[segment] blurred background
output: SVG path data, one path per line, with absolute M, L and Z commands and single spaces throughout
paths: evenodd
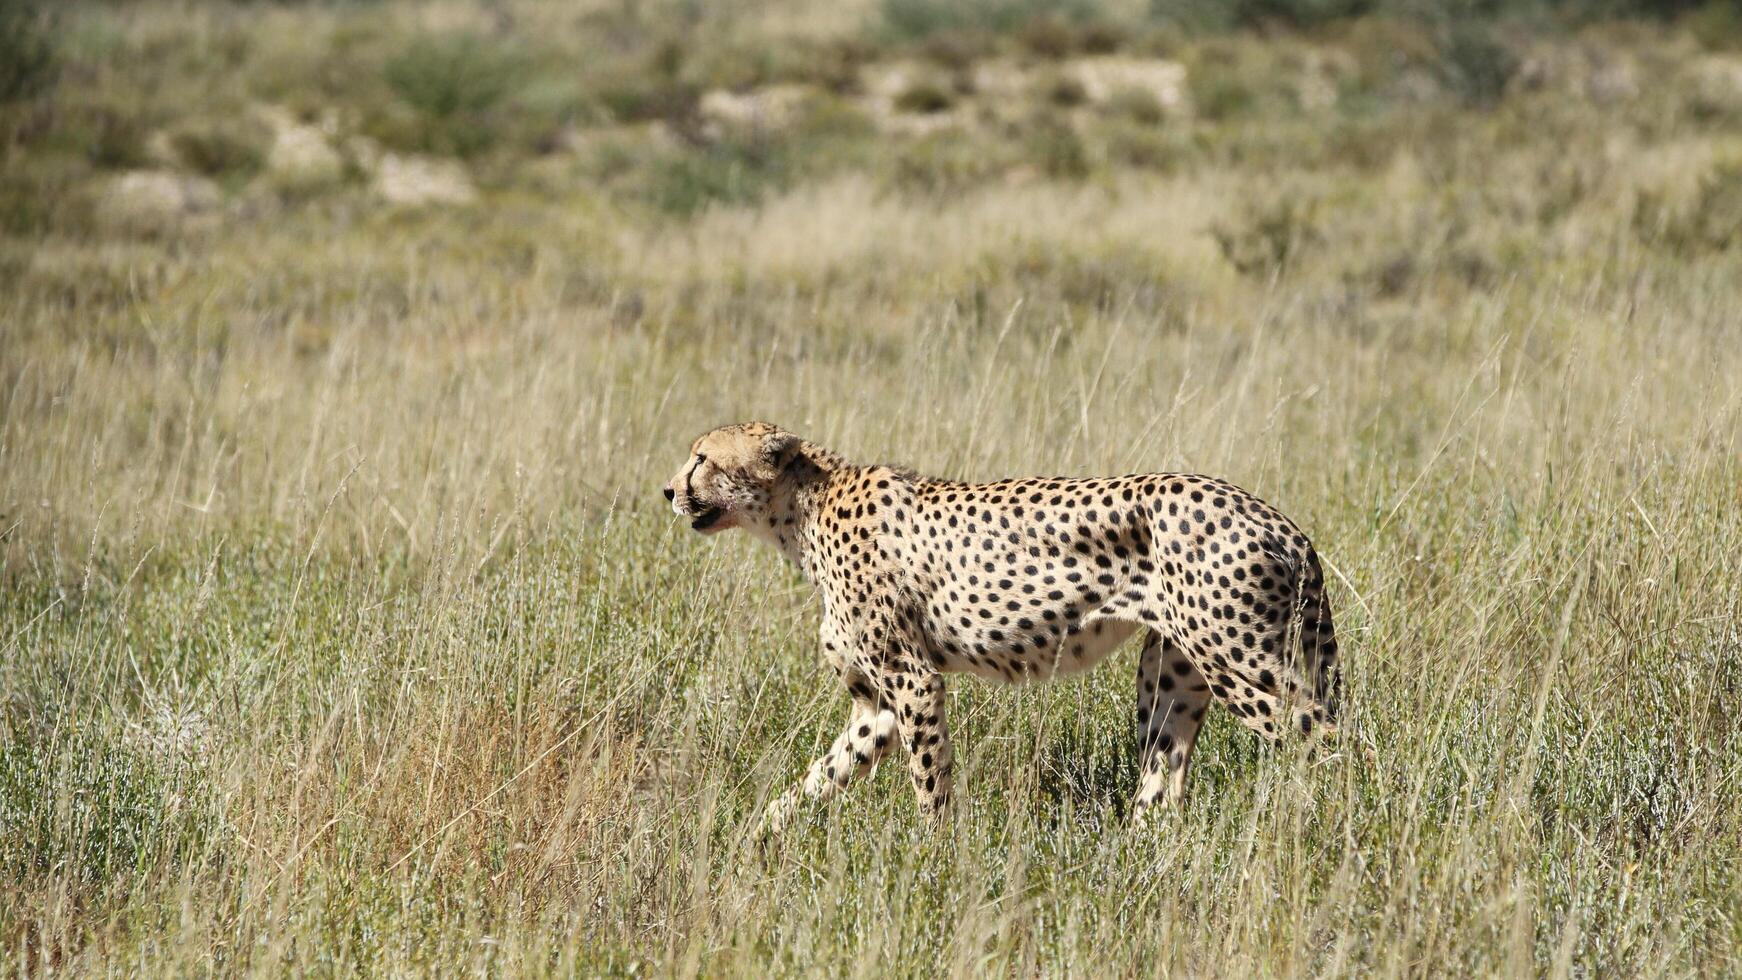
M 459 2 L 51 3 L 7 0 L 0 9 L 0 94 L 7 167 L 0 217 L 8 235 L 175 234 L 189 223 L 231 225 L 339 209 L 545 202 L 555 208 L 616 207 L 641 223 L 688 219 L 711 206 L 752 204 L 859 173 L 882 195 L 950 194 L 1027 181 L 1104 181 L 1126 172 L 1172 175 L 1331 169 L 1379 173 L 1404 150 L 1432 158 L 1468 139 L 1447 133 L 1479 123 L 1513 145 L 1578 131 L 1587 141 L 1621 132 L 1649 144 L 1735 126 L 1742 16 L 1731 3 L 1551 0 L 1152 0 L 897 0 L 613 3 Z M 1273 215 L 1268 233 L 1233 227 L 1223 248 L 1239 268 L 1276 262 L 1310 217 Z M 1568 175 L 1553 193 L 1576 196 L 1580 178 Z

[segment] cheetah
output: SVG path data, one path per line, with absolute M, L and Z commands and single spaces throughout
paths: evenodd
M 888 465 L 860 465 L 771 424 L 752 422 L 715 428 L 694 441 L 684 465 L 662 490 L 675 513 L 704 535 L 738 527 L 769 543 L 801 569 L 822 597 L 821 652 L 852 697 L 846 727 L 802 780 L 768 804 L 763 827 L 778 832 L 806 799 L 830 799 L 898 746 L 905 752 L 921 812 L 935 820 L 951 802 L 953 753 L 945 715 L 945 673 L 965 673 L 1005 684 L 1067 676 L 1094 667 L 1131 635 L 1141 632 L 1135 714 L 1140 778 L 1132 814 L 1138 823 L 1156 803 L 1177 805 L 1184 797 L 1188 766 L 1207 709 L 1218 700 L 1253 731 L 1272 741 L 1291 729 L 1306 735 L 1334 731 L 1339 695 L 1337 644 L 1317 554 L 1298 526 L 1252 494 L 1208 476 L 1170 473 L 1101 478 L 1036 478 L 972 484 L 928 477 Z

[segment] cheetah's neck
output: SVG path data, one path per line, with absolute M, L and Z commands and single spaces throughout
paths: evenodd
M 803 572 L 808 579 L 813 578 L 809 556 L 812 534 L 828 487 L 846 475 L 857 471 L 861 468 L 846 461 L 840 454 L 807 441 L 802 443 L 799 453 L 783 478 L 784 487 L 771 501 L 765 525 L 752 528 L 753 533 L 765 540 Z

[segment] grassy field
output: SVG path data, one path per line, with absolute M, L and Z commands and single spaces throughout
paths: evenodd
M 1735 975 L 1742 967 L 1742 63 L 1736 21 L 1719 5 L 1664 21 L 1533 15 L 1441 23 L 1388 14 L 1206 24 L 1139 4 L 724 3 L 719 5 L 142 2 L 1 13 L 0 385 L 0 973 L 938 975 Z M 1078 681 L 1015 689 L 952 681 L 960 804 L 941 833 L 926 833 L 898 765 L 768 843 L 753 834 L 760 808 L 828 744 L 847 708 L 816 648 L 817 608 L 799 574 L 739 535 L 703 540 L 672 517 L 657 491 L 704 428 L 768 418 L 852 456 L 963 477 L 1188 469 L 1231 478 L 1294 516 L 1325 556 L 1346 660 L 1346 731 L 1332 754 L 1260 744 L 1223 713 L 1206 726 L 1187 807 L 1133 833 L 1132 652 Z M 423 198 L 394 184 L 394 160 L 432 168 Z

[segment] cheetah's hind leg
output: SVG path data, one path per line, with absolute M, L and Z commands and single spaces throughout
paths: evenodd
M 1207 681 L 1175 642 L 1152 629 L 1147 632 L 1138 663 L 1136 725 L 1140 770 L 1139 784 L 1133 810 L 1133 822 L 1141 826 L 1156 804 L 1177 805 L 1183 801 L 1189 763 L 1211 696 Z

